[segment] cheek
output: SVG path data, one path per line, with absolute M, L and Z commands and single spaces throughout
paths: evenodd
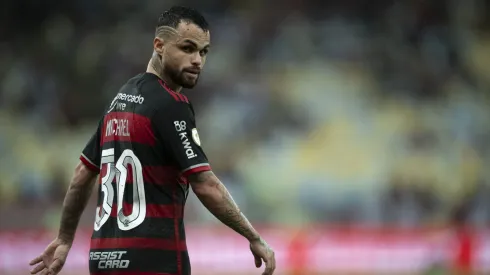
M 164 62 L 166 67 L 174 70 L 178 68 L 179 66 L 179 58 L 174 54 L 168 53 L 165 57 Z
M 185 67 L 186 62 L 188 62 L 189 58 L 189 56 L 184 53 L 179 51 L 170 56 L 170 58 L 169 60 L 171 64 L 170 65 L 174 68 L 180 70 Z

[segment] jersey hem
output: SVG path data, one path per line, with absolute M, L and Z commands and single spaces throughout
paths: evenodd
M 100 172 L 99 166 L 98 168 L 91 160 L 90 160 L 83 154 L 81 154 L 80 159 L 81 161 L 86 167 L 95 172 Z
M 208 163 L 203 163 L 201 164 L 194 165 L 182 171 L 182 175 L 185 177 L 187 177 L 192 174 L 200 172 L 209 171 L 212 169 Z

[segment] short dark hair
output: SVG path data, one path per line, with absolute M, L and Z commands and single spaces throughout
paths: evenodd
M 186 21 L 190 23 L 193 23 L 200 27 L 204 31 L 209 31 L 209 25 L 203 15 L 196 10 L 188 7 L 178 6 L 173 6 L 168 10 L 164 12 L 159 16 L 157 28 L 163 26 L 167 26 L 175 28 L 178 26 L 181 21 Z

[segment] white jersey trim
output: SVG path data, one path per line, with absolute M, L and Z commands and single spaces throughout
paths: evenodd
M 95 167 L 99 167 L 98 166 L 94 164 L 91 160 L 82 153 L 81 155 L 84 159 Z
M 202 164 L 193 165 L 183 170 L 182 169 L 182 173 L 184 173 L 190 170 L 200 167 L 210 166 L 209 163 L 200 163 Z

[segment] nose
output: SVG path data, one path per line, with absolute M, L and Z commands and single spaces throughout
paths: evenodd
M 192 55 L 191 63 L 193 66 L 201 68 L 202 62 L 202 57 L 199 52 L 196 53 Z

